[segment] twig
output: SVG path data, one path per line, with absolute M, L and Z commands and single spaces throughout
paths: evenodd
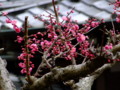
M 55 2 L 56 1 L 52 0 L 52 5 L 53 3 L 54 12 L 56 17 L 57 25 L 59 23 L 58 14 L 58 13 L 55 6 Z
M 30 68 L 29 61 L 29 57 L 28 53 L 29 55 L 29 50 L 27 44 L 28 46 L 28 16 L 26 16 L 25 19 L 25 24 L 24 22 L 25 26 L 24 25 L 25 32 L 24 33 L 25 37 L 24 35 L 25 40 L 25 44 L 24 42 L 25 47 L 25 51 L 27 55 L 26 56 L 26 75 L 28 83 L 31 83 L 30 77 L 29 66 Z
M 95 58 L 91 61 L 89 59 L 88 61 L 82 64 L 76 65 L 71 65 L 64 68 L 57 68 L 57 67 L 55 68 L 50 72 L 46 74 L 34 82 L 33 85 L 29 86 L 31 85 L 27 85 L 30 87 L 25 86 L 27 87 L 23 87 L 28 89 L 27 90 L 28 90 L 29 87 L 29 90 L 34 90 L 39 89 L 41 90 L 49 86 L 51 84 L 49 83 L 54 83 L 62 81 L 67 81 L 73 79 L 77 77 L 86 77 L 86 76 L 91 74 L 101 67 L 107 63 L 107 58 L 106 58 L 99 56 Z M 115 46 L 114 45 L 113 49 L 110 50 L 111 53 L 116 54 L 119 50 L 120 52 L 120 44 L 119 44 Z M 27 89 L 23 89 L 25 90 Z
M 86 55 L 82 62 L 82 63 L 86 63 L 85 62 L 87 58 L 87 57 Z
M 111 21 L 114 32 L 115 34 L 115 25 L 114 25 L 112 17 L 111 16 Z

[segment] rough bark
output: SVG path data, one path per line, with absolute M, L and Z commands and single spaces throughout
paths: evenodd
M 91 86 L 94 80 L 97 78 L 95 77 L 97 77 L 101 74 L 90 75 L 92 76 L 87 77 L 85 76 L 92 74 L 92 73 L 94 74 L 96 71 L 97 70 L 101 73 L 110 65 L 108 64 L 107 64 L 108 66 L 105 67 L 104 65 L 104 69 L 101 69 L 101 67 L 103 68 L 102 66 L 105 64 L 106 65 L 107 59 L 101 56 L 98 56 L 98 57 L 90 61 L 88 61 L 82 64 L 76 65 L 71 65 L 64 68 L 55 68 L 50 72 L 46 74 L 40 78 L 34 81 L 33 82 L 30 86 L 29 84 L 24 87 L 23 90 L 45 90 L 46 87 L 49 87 L 49 85 L 57 82 L 64 81 L 72 80 L 72 79 L 81 77 L 81 79 L 82 77 L 84 82 L 85 80 L 85 82 L 91 84 L 91 85 L 90 85 L 86 87 L 91 87 Z M 115 46 L 114 46 L 112 50 L 109 51 L 115 55 L 118 52 L 120 51 L 120 44 L 119 44 Z M 80 83 L 83 83 L 81 82 L 82 80 L 81 80 Z
M 75 78 L 84 77 L 89 74 L 93 72 L 104 64 L 106 60 L 104 59 L 106 58 L 98 57 L 96 58 L 95 59 L 91 61 L 86 61 L 88 62 L 78 65 L 71 65 L 64 68 L 55 68 L 50 72 L 46 74 L 42 77 L 38 79 L 34 82 L 33 83 L 33 84 L 29 86 L 24 88 L 24 90 L 44 90 L 44 88 L 49 86 L 50 84 L 62 81 L 67 81 Z
M 107 69 L 112 67 L 115 63 L 115 62 L 111 64 L 106 64 L 102 66 L 102 67 L 98 69 L 90 75 L 87 76 L 83 78 L 79 79 L 79 82 L 75 84 L 74 84 L 71 86 L 73 90 L 91 90 L 93 84 L 95 79 L 97 79 L 103 72 L 104 71 Z
M 9 76 L 8 72 L 6 68 L 6 63 L 4 59 L 3 61 L 0 57 L 0 90 L 16 90 L 15 87 L 9 77 Z

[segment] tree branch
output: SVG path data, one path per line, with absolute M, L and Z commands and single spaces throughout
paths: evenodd
M 102 73 L 102 69 L 98 69 L 101 67 L 105 64 L 107 63 L 107 58 L 101 57 L 103 56 L 97 56 L 99 57 L 94 58 L 96 59 L 90 60 L 82 64 L 76 65 L 71 65 L 64 68 L 57 68 L 57 67 L 55 68 L 50 72 L 46 74 L 40 78 L 33 82 L 34 83 L 30 86 L 28 85 L 22 90 L 26 90 L 27 87 L 27 90 L 36 90 L 41 89 L 39 90 L 44 90 L 44 88 L 49 86 L 50 84 L 58 82 L 66 81 L 77 78 L 81 77 L 85 77 L 88 78 L 85 76 L 92 74 L 92 76 L 90 76 L 92 83 L 99 75 L 99 73 L 97 77 L 96 75 L 98 74 L 95 74 L 97 69 Z M 114 45 L 113 49 L 110 50 L 110 52 L 116 54 L 120 49 L 120 44 L 119 44 L 115 46 Z M 107 67 L 110 65 L 108 64 L 109 65 L 105 67 Z
M 98 69 L 94 72 L 86 77 L 80 79 L 78 83 L 74 84 L 71 86 L 73 90 L 91 90 L 91 88 L 94 82 L 94 80 L 98 78 L 103 72 L 104 71 L 110 68 L 114 65 L 115 65 L 116 62 L 114 62 L 110 64 L 106 64 L 102 66 L 102 67 Z

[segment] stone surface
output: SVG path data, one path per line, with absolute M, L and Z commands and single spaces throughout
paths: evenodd
M 74 8 L 74 13 L 70 15 L 73 16 L 73 20 L 77 19 L 79 22 L 80 24 L 85 20 L 88 18 L 94 17 L 94 16 L 100 19 L 103 18 L 108 21 L 110 16 L 113 12 L 113 5 L 109 5 L 110 2 L 114 2 L 114 0 L 79 0 L 79 2 L 72 2 L 69 0 L 63 0 L 61 1 L 55 6 L 59 7 L 59 11 L 60 15 L 59 17 L 60 21 L 62 21 L 61 17 L 67 15 L 67 11 L 68 12 Z M 32 27 L 36 28 L 40 28 L 43 27 L 43 22 L 41 22 L 37 20 L 36 20 L 32 17 L 37 14 L 37 15 L 44 14 L 46 16 L 48 16 L 50 12 L 51 13 L 54 15 L 54 13 L 53 6 L 51 5 L 40 5 L 37 3 L 41 3 L 40 1 L 42 0 L 31 0 L 28 2 L 28 0 L 16 0 L 18 1 L 13 1 L 15 2 L 14 4 L 18 3 L 18 4 L 23 4 L 23 2 L 24 2 L 29 5 L 23 5 L 23 7 L 19 7 L 19 5 L 18 6 L 17 8 L 7 9 L 5 10 L 7 11 L 11 13 L 11 12 L 20 11 L 17 15 L 17 12 L 14 16 L 14 14 L 12 14 L 12 17 L 17 18 L 21 21 L 18 23 L 22 22 L 23 24 L 24 19 L 24 18 L 26 15 L 29 16 L 29 23 Z M 8 28 L 12 28 L 12 26 L 4 23 L 4 19 L 6 18 L 0 17 L 0 22 L 2 22 L 2 24 Z M 8 3 L 14 3 L 12 2 L 6 2 L 3 4 L 7 6 L 7 4 L 10 5 L 12 5 Z M 44 19 L 48 19 L 48 17 L 43 17 Z M 81 20 L 79 20 L 78 19 L 80 15 Z M 20 27 L 22 24 L 19 24 Z M 45 0 L 47 1 L 49 0 Z M 27 1 L 28 3 L 26 3 Z M 36 4 L 34 4 L 35 2 Z M 82 17 L 83 15 L 83 19 Z
M 44 10 L 37 7 L 32 8 L 28 9 L 28 12 L 30 12 L 34 14 L 38 14 L 36 15 L 42 14 L 43 11 L 44 13 Z
M 75 8 L 79 11 L 83 11 L 81 12 L 88 14 L 86 15 L 92 16 L 100 12 L 101 12 L 101 11 L 91 6 L 86 5 L 83 3 L 79 3 L 75 5 L 77 6 Z
M 83 2 L 87 4 L 91 5 L 96 1 L 98 0 L 80 0 Z
M 43 22 L 40 21 L 34 18 L 34 16 L 28 12 L 25 13 L 17 15 L 17 18 L 24 22 L 25 17 L 28 16 L 28 22 L 30 26 L 38 28 L 36 27 L 43 27 Z
M 100 8 L 101 9 L 105 9 L 106 7 L 110 7 L 109 2 L 108 2 L 104 0 L 100 0 L 95 2 L 92 4 L 96 7 Z
M 108 13 L 104 11 L 103 11 L 99 13 L 94 16 L 95 17 L 99 19 L 104 19 L 106 21 L 110 21 L 111 19 L 111 14 Z
M 67 11 L 68 13 L 71 9 L 68 8 L 63 5 L 59 4 L 58 7 L 59 7 L 59 11 L 57 11 L 63 15 L 67 15 Z
M 72 18 L 73 21 L 77 20 L 79 22 L 77 23 L 83 24 L 81 23 L 85 23 L 85 21 L 89 19 L 89 17 L 81 13 L 82 14 L 78 14 L 72 17 Z

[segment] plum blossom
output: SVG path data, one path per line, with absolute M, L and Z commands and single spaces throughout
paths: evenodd
M 72 13 L 74 13 L 74 10 L 69 11 Z
M 17 21 L 15 20 L 11 20 L 11 19 L 7 17 L 8 13 L 9 12 L 2 12 L 2 14 L 4 17 L 5 15 L 7 19 L 4 21 L 7 23 L 9 23 L 13 25 L 13 29 L 17 32 L 15 33 L 20 33 L 22 28 L 19 28 L 17 25 Z
M 20 43 L 24 40 L 23 37 L 17 36 L 17 42 Z
M 98 26 L 100 23 L 98 22 L 91 22 L 91 26 L 94 27 Z
M 112 43 L 105 45 L 104 50 L 109 50 L 113 48 L 113 47 Z
M 15 25 L 13 27 L 16 32 L 16 33 L 20 33 L 22 28 L 20 28 Z
M 73 46 L 70 52 L 71 53 L 75 53 L 76 52 L 76 48 L 74 47 Z
M 8 12 L 2 12 L 3 17 L 4 16 L 8 15 Z
M 38 51 L 38 47 L 37 44 L 33 44 L 35 43 L 32 44 L 29 46 L 31 50 L 31 53 L 35 53 L 35 51 Z
M 116 22 L 120 23 L 120 15 L 117 15 L 116 20 Z
M 65 21 L 69 20 L 68 19 L 68 17 L 64 16 L 61 18 Z
M 26 73 L 26 69 L 24 67 L 21 71 L 22 74 Z
M 6 23 L 11 23 L 12 21 L 10 19 L 6 19 Z
M 14 25 L 18 24 L 17 23 L 17 21 L 16 20 L 12 20 L 11 24 Z
M 75 30 L 78 30 L 79 28 L 79 27 L 76 23 L 75 26 L 74 24 L 72 28 Z
M 91 59 L 95 57 L 94 53 L 90 50 L 90 49 L 94 43 L 92 44 L 89 43 L 88 38 L 86 35 L 91 29 L 97 26 L 101 23 L 103 23 L 98 20 L 93 18 L 94 19 L 89 19 L 86 24 L 85 24 L 80 28 L 78 24 L 75 23 L 77 22 L 72 22 L 71 17 L 72 16 L 63 16 L 62 19 L 63 21 L 67 21 L 68 22 L 61 23 L 60 21 L 58 24 L 54 17 L 49 17 L 52 15 L 48 15 L 47 18 L 51 18 L 46 20 L 44 19 L 43 19 L 40 21 L 46 22 L 46 21 L 51 23 L 45 23 L 46 27 L 47 30 L 44 32 L 38 32 L 35 34 L 30 35 L 28 41 L 28 45 L 25 46 L 29 48 L 29 54 L 24 53 L 25 51 L 24 49 L 23 52 L 18 58 L 19 60 L 23 60 L 24 62 L 25 63 L 19 63 L 19 66 L 22 68 L 21 73 L 26 73 L 25 65 L 26 57 L 28 54 L 30 58 L 33 57 L 34 57 L 36 51 L 42 50 L 40 52 L 44 53 L 44 52 L 48 50 L 48 51 L 46 54 L 46 59 L 51 58 L 58 55 L 58 58 L 63 58 L 67 60 L 70 60 L 77 57 L 79 54 L 88 58 Z M 6 19 L 6 22 L 12 24 L 14 29 L 17 33 L 21 32 L 21 27 L 20 29 L 17 25 L 17 21 L 8 19 Z M 107 50 L 112 49 L 112 44 L 108 44 L 104 46 L 104 50 Z M 19 36 L 17 38 L 18 43 L 20 43 L 25 39 Z M 28 63 L 30 64 L 29 70 L 31 73 L 31 71 L 34 66 L 35 65 L 31 63 L 33 62 Z M 119 14 L 116 19 L 116 21 L 120 23 L 120 18 Z M 72 9 L 71 11 L 66 14 L 69 14 L 74 12 Z M 38 18 L 39 17 L 35 18 L 38 19 Z M 60 54 L 63 53 L 63 55 Z M 61 27 L 56 27 L 59 26 Z M 6 15 L 5 13 L 4 15 Z M 55 44 L 54 42 L 55 40 Z M 93 50 L 95 50 L 94 48 Z
M 13 29 L 17 32 L 15 33 L 20 33 L 22 28 L 19 28 L 17 25 L 17 21 L 15 20 L 10 20 L 8 17 L 6 20 L 6 23 L 11 23 L 13 25 Z
M 19 65 L 21 68 L 25 68 L 26 67 L 25 63 L 19 63 Z
M 25 60 L 25 58 L 27 54 L 25 53 L 21 53 L 19 57 L 18 55 L 18 59 L 21 60 Z
M 86 40 L 86 36 L 82 34 L 78 33 L 77 41 L 81 43 L 82 42 Z

